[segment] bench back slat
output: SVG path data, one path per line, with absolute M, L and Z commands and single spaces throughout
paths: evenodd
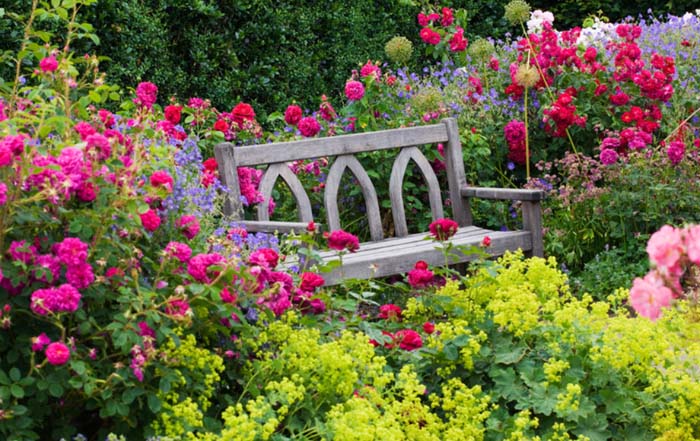
M 280 176 L 286 181 L 296 200 L 301 222 L 307 222 L 313 216 L 308 194 L 302 187 L 300 181 L 288 167 L 291 162 L 324 157 L 335 158 L 328 175 L 325 186 L 324 202 L 327 214 L 326 218 L 328 230 L 341 229 L 338 201 L 341 180 L 346 167 L 355 175 L 363 193 L 371 239 L 375 241 L 383 239 L 382 222 L 376 190 L 366 171 L 354 155 L 360 153 L 390 149 L 402 149 L 395 161 L 389 183 L 393 217 L 396 226 L 395 233 L 399 237 L 407 234 L 405 209 L 401 189 L 408 164 L 413 158 L 426 180 L 433 219 L 443 217 L 441 192 L 434 173 L 427 160 L 417 147 L 428 144 L 445 143 L 445 158 L 450 200 L 453 210 L 453 216 L 460 226 L 472 225 L 468 199 L 461 196 L 460 188 L 466 184 L 460 139 L 456 120 L 451 117 L 433 125 L 394 129 L 255 146 L 235 146 L 229 142 L 216 145 L 215 151 L 222 182 L 230 190 L 224 208 L 224 213 L 240 220 L 243 215 L 237 168 L 246 166 L 269 165 L 259 188 L 265 199 L 258 208 L 258 220 L 269 221 L 268 206 L 273 187 Z
M 442 124 L 414 127 L 353 134 L 264 145 L 235 147 L 234 151 L 236 166 L 250 166 L 315 158 L 323 156 L 335 156 L 418 145 L 446 142 L 448 138 L 446 127 Z
M 370 236 L 373 241 L 377 241 L 383 239 L 383 232 L 377 194 L 374 186 L 367 173 L 355 156 L 351 155 L 341 155 L 336 158 L 329 170 L 326 182 L 324 198 L 328 224 L 330 230 L 336 230 L 341 228 L 338 201 L 338 195 L 343 174 L 348 168 L 356 178 L 362 191 L 365 201 L 366 211 L 370 232 Z
M 264 199 L 258 206 L 257 215 L 259 220 L 265 221 L 269 220 L 269 203 L 275 183 L 280 176 L 286 182 L 296 201 L 298 209 L 298 215 L 299 221 L 307 223 L 313 219 L 313 215 L 310 200 L 302 184 L 298 178 L 285 163 L 276 163 L 269 166 L 265 172 L 259 184 L 259 191 L 262 195 Z
M 432 217 L 434 220 L 444 217 L 443 211 L 442 200 L 439 183 L 435 173 L 427 159 L 421 151 L 416 147 L 408 147 L 402 149 L 393 164 L 389 184 L 389 191 L 394 222 L 394 233 L 396 237 L 403 237 L 408 235 L 408 230 L 403 199 L 403 183 L 404 177 L 411 159 L 416 163 L 424 178 L 428 188 L 428 193 Z

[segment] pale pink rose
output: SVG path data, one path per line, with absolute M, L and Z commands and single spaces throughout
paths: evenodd
M 685 240 L 684 242 L 687 254 L 690 261 L 697 265 L 700 265 L 700 225 L 695 225 L 687 228 L 685 232 Z
M 669 225 L 664 225 L 661 229 L 654 233 L 649 240 L 646 249 L 650 259 L 663 273 L 674 274 L 678 274 L 680 259 L 683 253 L 683 244 L 681 231 Z
M 652 320 L 656 320 L 661 314 L 662 308 L 669 306 L 673 297 L 672 290 L 665 286 L 663 280 L 655 271 L 651 271 L 643 278 L 635 278 L 632 288 L 630 290 L 630 303 L 638 315 L 646 317 Z

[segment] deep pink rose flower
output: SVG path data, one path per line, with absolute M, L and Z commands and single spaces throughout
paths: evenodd
M 136 89 L 136 94 L 137 98 L 133 100 L 137 104 L 150 110 L 156 101 L 158 89 L 156 85 L 150 82 L 141 82 Z
M 140 214 L 140 216 L 143 226 L 146 230 L 150 232 L 154 232 L 160 226 L 161 220 L 157 213 L 153 209 L 149 209 L 147 212 Z
M 383 304 L 379 309 L 379 313 L 378 317 L 384 319 L 395 321 L 401 321 L 401 316 L 402 310 L 398 305 L 392 304 Z
M 193 239 L 197 235 L 200 230 L 200 225 L 196 217 L 192 215 L 184 215 L 176 221 L 176 225 L 187 239 Z
M 209 270 L 209 267 L 214 266 L 223 266 L 225 263 L 225 258 L 217 253 L 210 254 L 199 254 L 191 258 L 188 263 L 188 272 L 196 281 L 208 283 L 212 281 L 212 278 L 218 277 L 220 271 Z
M 173 179 L 167 171 L 162 170 L 158 170 L 153 173 L 150 178 L 150 182 L 153 187 L 158 187 L 163 186 L 168 192 L 172 192 Z
M 410 329 L 398 330 L 394 335 L 395 342 L 398 343 L 400 348 L 405 350 L 410 351 L 418 349 L 422 347 L 422 341 L 421 336 L 417 332 Z
M 51 343 L 51 339 L 44 333 L 42 333 L 38 336 L 32 338 L 32 346 L 31 348 L 33 352 L 37 352 L 43 350 L 45 346 Z
M 300 120 L 298 124 L 298 128 L 303 137 L 311 137 L 315 136 L 319 133 L 321 128 L 320 125 L 316 119 L 312 117 L 305 117 Z
M 165 253 L 167 257 L 175 258 L 181 262 L 186 263 L 190 259 L 192 252 L 189 246 L 183 243 L 177 242 L 169 242 L 165 248 Z
M 435 326 L 433 323 L 429 322 L 425 322 L 423 325 L 423 329 L 426 334 L 432 334 L 435 330 Z
M 302 118 L 302 110 L 300 106 L 296 105 L 289 105 L 286 110 L 284 116 L 285 122 L 289 125 L 293 126 L 297 125 Z
M 359 248 L 359 239 L 354 235 L 343 230 L 337 230 L 325 234 L 328 243 L 328 247 L 335 250 L 340 251 L 347 250 L 351 252 L 356 252 Z
M 45 350 L 45 354 L 48 362 L 53 365 L 57 366 L 65 364 L 70 358 L 71 353 L 69 348 L 64 343 L 60 342 L 53 342 L 48 345 Z
M 364 85 L 358 81 L 353 80 L 347 82 L 345 88 L 345 93 L 347 98 L 352 101 L 356 101 L 362 99 L 364 95 L 365 91 Z
M 435 45 L 439 44 L 441 37 L 439 33 L 433 30 L 428 27 L 424 27 L 420 32 L 420 36 L 423 41 L 428 44 Z
M 232 109 L 231 114 L 234 121 L 240 125 L 245 121 L 253 121 L 256 115 L 252 106 L 246 103 L 240 102 Z
M 438 240 L 443 241 L 447 240 L 454 235 L 457 231 L 459 227 L 457 223 L 450 219 L 443 218 L 437 220 L 433 222 L 429 225 L 429 230 L 433 237 Z
M 40 69 L 44 72 L 52 72 L 56 71 L 58 66 L 58 62 L 55 57 L 56 56 L 51 55 L 51 56 L 43 58 L 40 62 L 39 65 Z
M 323 278 L 319 275 L 315 273 L 310 272 L 306 272 L 301 275 L 300 290 L 307 292 L 313 292 L 317 288 L 323 286 L 325 282 Z
M 275 250 L 268 248 L 262 248 L 253 252 L 249 257 L 249 263 L 254 264 L 260 265 L 266 267 L 270 269 L 274 269 L 277 265 L 279 260 L 279 255 Z

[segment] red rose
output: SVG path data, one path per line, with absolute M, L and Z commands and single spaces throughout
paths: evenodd
M 165 107 L 164 113 L 165 119 L 175 125 L 179 123 L 181 118 L 181 114 L 182 106 L 174 105 L 170 105 Z
M 298 124 L 302 117 L 302 109 L 297 105 L 289 105 L 286 110 L 284 115 L 284 119 L 287 124 L 294 126 Z
M 481 245 L 484 247 L 489 247 L 491 244 L 491 239 L 489 236 L 485 236 L 482 241 Z
M 394 335 L 395 342 L 398 342 L 400 348 L 406 350 L 411 351 L 422 347 L 422 340 L 420 335 L 415 331 L 407 329 L 397 331 Z
M 336 230 L 326 235 L 328 243 L 328 247 L 332 249 L 340 251 L 347 250 L 351 252 L 356 252 L 359 248 L 359 239 L 355 236 L 343 230 Z
M 241 102 L 235 106 L 231 112 L 231 115 L 234 121 L 240 125 L 245 121 L 253 121 L 256 115 L 251 105 Z
M 208 159 L 203 162 L 203 166 L 205 171 L 212 173 L 216 172 L 218 168 L 218 164 L 215 158 L 214 159 L 213 157 Z
M 249 263 L 256 264 L 267 267 L 271 269 L 276 267 L 278 263 L 279 259 L 279 255 L 275 250 L 268 248 L 261 248 L 253 252 L 249 257 Z
M 380 310 L 378 317 L 384 319 L 400 321 L 401 319 L 401 315 L 402 311 L 400 307 L 394 304 L 385 304 L 380 307 L 379 312 Z
M 442 241 L 447 240 L 454 235 L 457 231 L 459 227 L 457 223 L 450 219 L 443 218 L 437 220 L 433 222 L 429 225 L 429 230 L 435 239 Z
M 426 322 L 423 326 L 423 330 L 428 334 L 432 334 L 435 330 L 435 326 L 434 324 L 430 322 Z
M 441 37 L 439 33 L 425 26 L 420 32 L 420 36 L 422 40 L 426 43 L 433 45 L 437 45 L 440 41 Z
M 307 292 L 313 292 L 317 288 L 323 286 L 325 282 L 323 278 L 319 275 L 315 273 L 309 272 L 304 272 L 301 277 L 300 290 Z
M 224 133 L 228 131 L 229 130 L 229 126 L 227 122 L 225 120 L 221 119 L 217 120 L 213 127 L 215 131 L 219 131 Z

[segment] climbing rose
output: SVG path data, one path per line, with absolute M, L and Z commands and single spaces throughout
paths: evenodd
M 0 183 L 0 206 L 4 205 L 7 201 L 7 188 L 6 184 L 2 183 Z
M 356 101 L 361 99 L 364 95 L 365 91 L 364 86 L 361 82 L 353 80 L 347 82 L 345 88 L 345 93 L 347 98 L 352 101 Z
M 87 261 L 88 253 L 88 244 L 84 243 L 78 238 L 66 238 L 55 246 L 55 253 L 61 263 L 69 267 L 82 265 Z
M 41 60 L 39 64 L 40 69 L 44 72 L 52 72 L 57 70 L 58 64 L 57 60 L 56 60 L 55 56 L 51 55 L 53 56 L 46 57 Z
M 328 243 L 328 247 L 335 250 L 342 251 L 347 249 L 348 251 L 353 252 L 357 251 L 359 248 L 359 241 L 357 237 L 343 230 L 336 230 L 329 233 L 326 236 Z
M 45 354 L 48 362 L 53 365 L 57 366 L 65 364 L 70 358 L 70 349 L 64 343 L 60 342 L 53 342 L 48 345 L 45 350 Z
M 304 137 L 312 137 L 318 134 L 321 128 L 320 125 L 316 119 L 312 117 L 305 117 L 300 120 L 298 124 L 298 128 Z
M 155 231 L 160 226 L 161 220 L 157 213 L 153 209 L 149 209 L 147 212 L 140 214 L 140 216 L 143 226 L 147 231 L 151 232 Z
M 404 350 L 411 351 L 422 347 L 422 340 L 420 335 L 415 331 L 407 329 L 397 331 L 394 335 L 394 340 L 399 343 L 399 347 Z
M 697 265 L 700 265 L 700 225 L 696 225 L 687 228 L 685 234 L 685 242 L 684 242 L 688 258 L 692 262 Z
M 297 125 L 302 118 L 302 110 L 300 106 L 296 105 L 289 105 L 285 112 L 284 118 L 286 123 L 292 126 Z
M 457 231 L 459 227 L 457 223 L 450 219 L 443 218 L 437 220 L 433 222 L 429 225 L 429 230 L 433 237 L 438 240 L 442 241 L 447 240 L 454 235 Z

